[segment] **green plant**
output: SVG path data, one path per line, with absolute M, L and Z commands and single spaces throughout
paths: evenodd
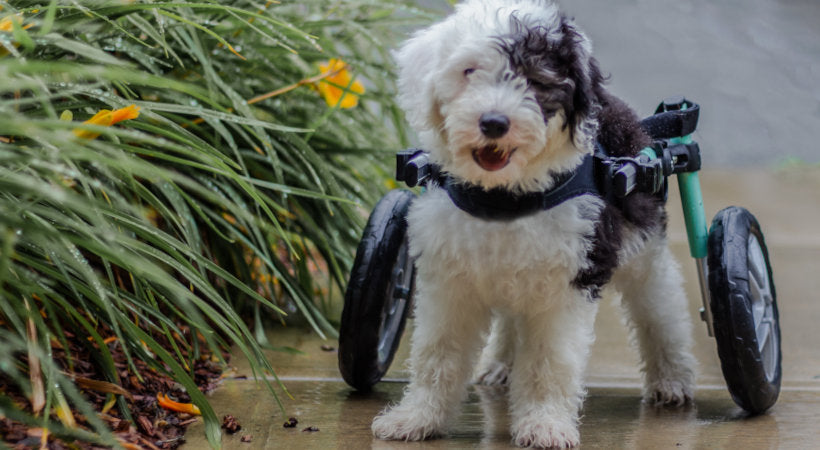
M 261 318 L 298 311 L 320 334 L 335 336 L 330 297 L 342 288 L 363 221 L 363 213 L 385 189 L 391 152 L 406 143 L 400 112 L 394 103 L 389 49 L 402 26 L 426 18 L 426 14 L 400 1 L 362 0 L 281 2 L 245 1 L 51 1 L 47 3 L 0 1 L 0 66 L 0 352 L 0 376 L 29 399 L 28 412 L 0 391 L 0 414 L 28 423 L 36 423 L 60 435 L 111 444 L 114 437 L 89 415 L 83 400 L 64 373 L 71 371 L 72 355 L 59 364 L 49 359 L 55 347 L 68 349 L 70 337 L 77 337 L 109 384 L 120 381 L 108 344 L 115 336 L 134 373 L 137 359 L 169 374 L 184 387 L 205 418 L 209 442 L 219 445 L 219 422 L 192 379 L 193 362 L 230 344 L 240 348 L 258 374 L 274 373 L 262 354 Z M 367 90 L 334 84 L 336 73 L 322 73 L 318 64 L 338 57 Z M 56 423 L 51 416 L 69 403 L 86 415 L 92 431 L 72 428 L 70 420 Z M 135 104 L 139 115 L 112 126 L 91 118 L 102 109 L 118 110 Z M 324 99 L 316 88 L 323 82 L 345 92 L 341 102 Z M 119 410 L 127 418 L 128 403 L 119 396 Z M 348 108 L 351 98 L 358 97 L 359 106 Z

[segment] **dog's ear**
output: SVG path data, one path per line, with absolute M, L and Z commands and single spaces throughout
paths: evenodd
M 581 31 L 576 28 L 572 20 L 561 16 L 561 31 L 562 37 L 557 49 L 568 71 L 567 75 L 575 85 L 572 102 L 572 111 L 567 118 L 575 145 L 580 148 L 591 151 L 598 131 L 597 115 L 601 107 L 598 93 L 601 92 L 603 79 L 595 59 L 591 57 L 591 42 Z
M 413 128 L 420 132 L 439 129 L 443 121 L 434 91 L 434 78 L 436 70 L 440 66 L 441 38 L 438 28 L 442 26 L 439 24 L 418 32 L 393 53 L 398 65 L 398 102 L 407 115 L 407 119 Z

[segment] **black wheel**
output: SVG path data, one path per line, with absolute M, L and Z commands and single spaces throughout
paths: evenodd
M 779 394 L 782 374 L 781 361 L 779 316 L 776 301 L 776 295 L 768 253 L 759 224 L 752 214 L 740 207 L 729 207 L 719 212 L 713 220 L 708 242 L 709 287 L 716 343 L 723 373 L 729 390 L 735 402 L 746 411 L 755 414 L 762 413 L 775 403 Z
M 368 390 L 381 379 L 388 369 L 397 349 L 410 308 L 414 287 L 415 269 L 408 251 L 406 214 L 415 194 L 406 190 L 392 190 L 378 202 L 370 216 L 359 244 L 346 291 L 339 336 L 339 367 L 345 382 L 359 390 Z

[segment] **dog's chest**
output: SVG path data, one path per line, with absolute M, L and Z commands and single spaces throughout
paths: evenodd
M 580 197 L 566 202 L 549 210 L 511 221 L 497 221 L 478 219 L 457 208 L 442 189 L 433 189 L 415 201 L 408 216 L 411 252 L 419 258 L 418 265 L 433 265 L 437 270 L 424 271 L 429 274 L 490 287 L 509 283 L 524 284 L 534 282 L 567 284 L 587 264 L 586 257 L 591 245 L 589 239 L 594 230 L 595 222 L 601 207 L 600 201 L 592 197 Z

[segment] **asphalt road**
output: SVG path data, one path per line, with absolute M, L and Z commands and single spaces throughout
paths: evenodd
M 816 142 L 820 129 L 820 1 L 813 0 L 592 0 L 562 0 L 563 9 L 593 41 L 594 51 L 604 72 L 611 74 L 610 89 L 626 100 L 643 115 L 650 114 L 662 98 L 672 95 L 684 95 L 701 104 L 701 117 L 696 138 L 702 147 L 704 167 L 722 168 L 778 165 L 793 158 L 812 163 L 820 163 L 820 145 Z

